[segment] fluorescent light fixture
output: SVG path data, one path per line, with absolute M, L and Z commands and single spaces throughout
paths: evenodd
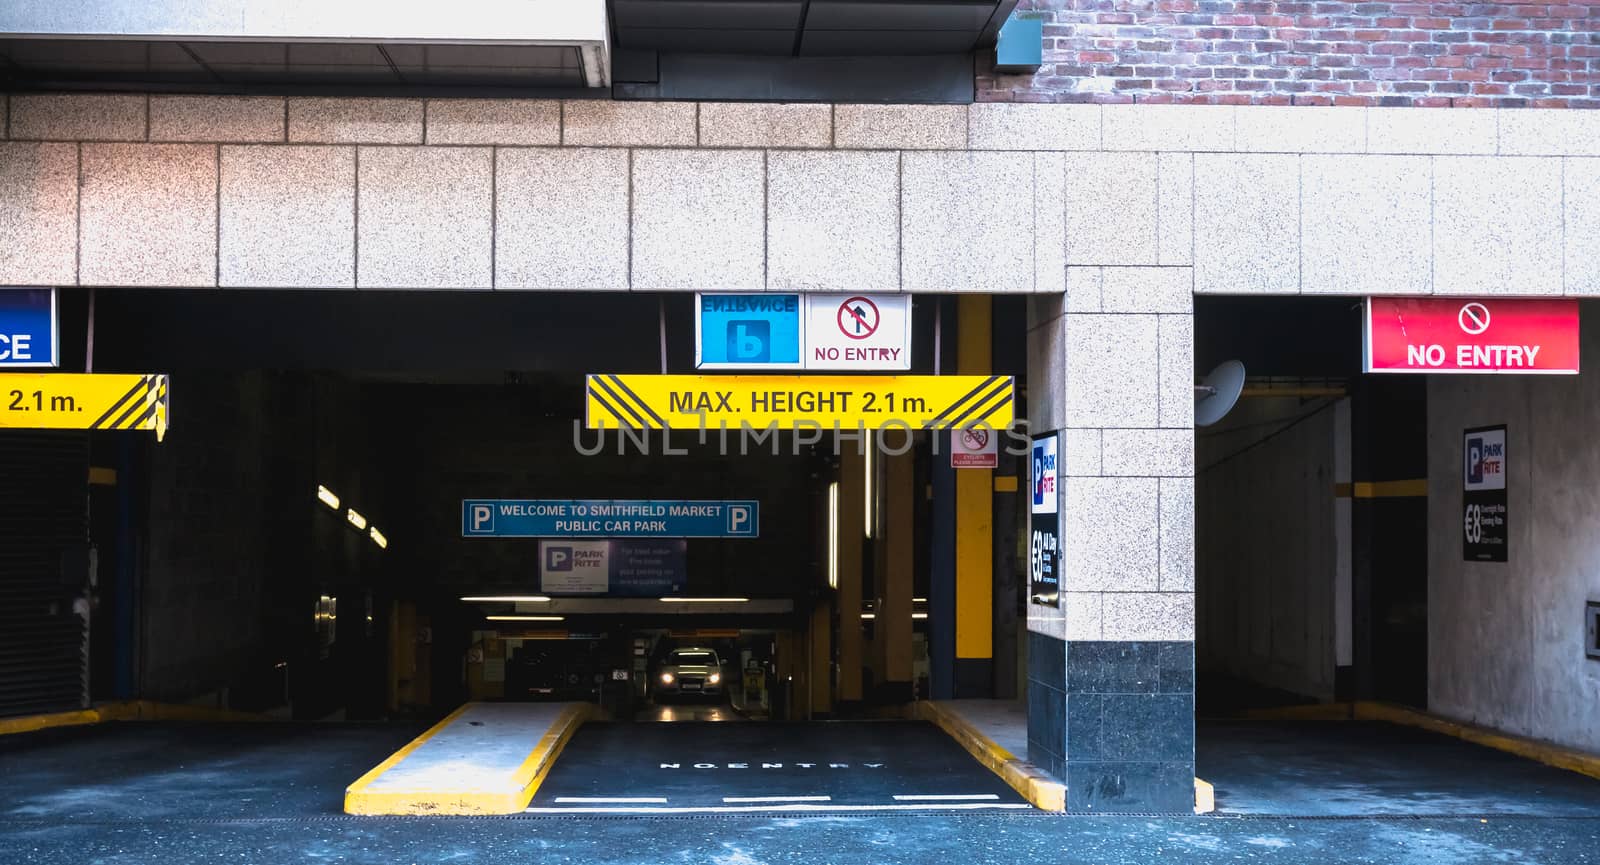
M 347 511 L 347 519 L 350 524 L 356 528 L 363 530 L 367 528 L 368 522 L 366 518 L 354 509 L 352 508 Z
M 517 615 L 489 615 L 484 618 L 489 621 L 526 622 L 557 622 L 566 620 L 564 616 Z
M 326 487 L 322 485 L 318 485 L 317 490 L 317 499 L 331 509 L 337 510 L 340 506 L 341 500 L 336 494 Z
M 874 613 L 861 613 L 859 617 L 863 620 L 875 620 L 876 617 Z
M 925 613 L 913 613 L 912 616 L 913 619 L 927 619 L 929 614 Z
M 530 595 L 528 596 L 464 596 L 459 599 L 464 602 L 483 603 L 543 603 L 551 601 L 549 596 Z
M 382 549 L 387 549 L 387 539 L 379 530 L 376 526 L 372 526 L 369 531 L 369 535 L 372 541 Z
M 913 598 L 913 603 L 923 603 L 923 604 L 927 603 L 927 598 Z
M 738 597 L 663 597 L 658 600 L 663 603 L 748 603 L 750 598 Z
M 839 540 L 838 499 L 839 485 L 836 481 L 829 484 L 828 494 L 827 575 L 830 588 L 838 589 L 839 567 L 838 552 Z

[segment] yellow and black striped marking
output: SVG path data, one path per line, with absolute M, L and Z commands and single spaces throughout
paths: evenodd
M 168 376 L 161 374 L 47 374 L 0 374 L 0 428 L 119 430 L 155 430 L 159 439 L 163 437 L 168 423 Z
M 586 423 L 589 428 L 673 429 L 677 430 L 797 428 L 847 429 L 1008 427 L 1014 419 L 1013 378 L 1008 376 L 971 376 L 647 375 L 591 374 L 586 379 Z

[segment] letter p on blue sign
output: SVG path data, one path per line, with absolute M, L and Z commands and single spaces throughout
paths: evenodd
M 730 320 L 727 326 L 727 356 L 730 361 L 747 362 L 765 362 L 770 360 L 771 354 L 770 323 L 764 320 Z
M 748 504 L 729 504 L 726 510 L 727 518 L 727 534 L 732 535 L 750 536 L 756 532 L 756 524 L 753 506 Z
M 493 504 L 485 503 L 471 503 L 468 507 L 468 522 L 467 529 L 469 534 L 491 534 L 495 532 L 494 509 Z

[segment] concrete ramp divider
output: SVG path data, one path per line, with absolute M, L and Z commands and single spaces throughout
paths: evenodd
M 911 717 L 934 723 L 953 738 L 975 758 L 1036 807 L 1044 811 L 1061 812 L 1066 811 L 1066 786 L 1032 764 L 1017 756 L 996 741 L 1003 728 L 1015 728 L 1014 719 L 1008 720 L 1005 713 L 972 712 L 972 704 L 986 701 L 956 701 L 948 703 L 920 700 L 911 705 Z M 1195 777 L 1195 814 L 1206 814 L 1215 811 L 1214 785 Z M 976 718 L 985 718 L 993 730 L 986 732 Z M 1025 726 L 1020 730 L 1010 729 L 1010 733 L 1025 735 Z
M 495 815 L 521 813 L 526 807 L 572 735 L 584 722 L 598 716 L 598 708 L 588 703 L 466 703 L 346 788 L 345 813 L 357 815 Z
M 1059 813 L 1065 810 L 1065 786 L 1041 770 L 1008 751 L 955 711 L 934 701 L 920 700 L 912 704 L 912 717 L 933 723 L 953 738 L 974 757 L 1037 808 Z

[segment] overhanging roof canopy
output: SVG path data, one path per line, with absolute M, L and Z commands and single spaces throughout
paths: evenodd
M 1016 0 L 611 0 L 619 49 L 752 55 L 832 56 L 896 56 L 964 53 L 994 42 L 995 33 L 1016 5 Z
M 644 98 L 698 98 L 704 92 L 740 98 L 816 98 L 879 90 L 907 94 L 905 82 L 943 75 L 951 89 L 970 91 L 970 52 L 990 44 L 1018 0 L 445 0 L 0 0 L 0 86 L 249 91 L 294 88 L 590 90 L 624 82 L 657 82 Z M 625 55 L 613 76 L 614 53 Z
M 0 77 L 23 83 L 123 83 L 231 85 L 323 84 L 425 86 L 602 87 L 610 84 L 609 40 L 604 0 L 452 0 L 438 3 L 385 0 L 8 0 L 0 5 Z

